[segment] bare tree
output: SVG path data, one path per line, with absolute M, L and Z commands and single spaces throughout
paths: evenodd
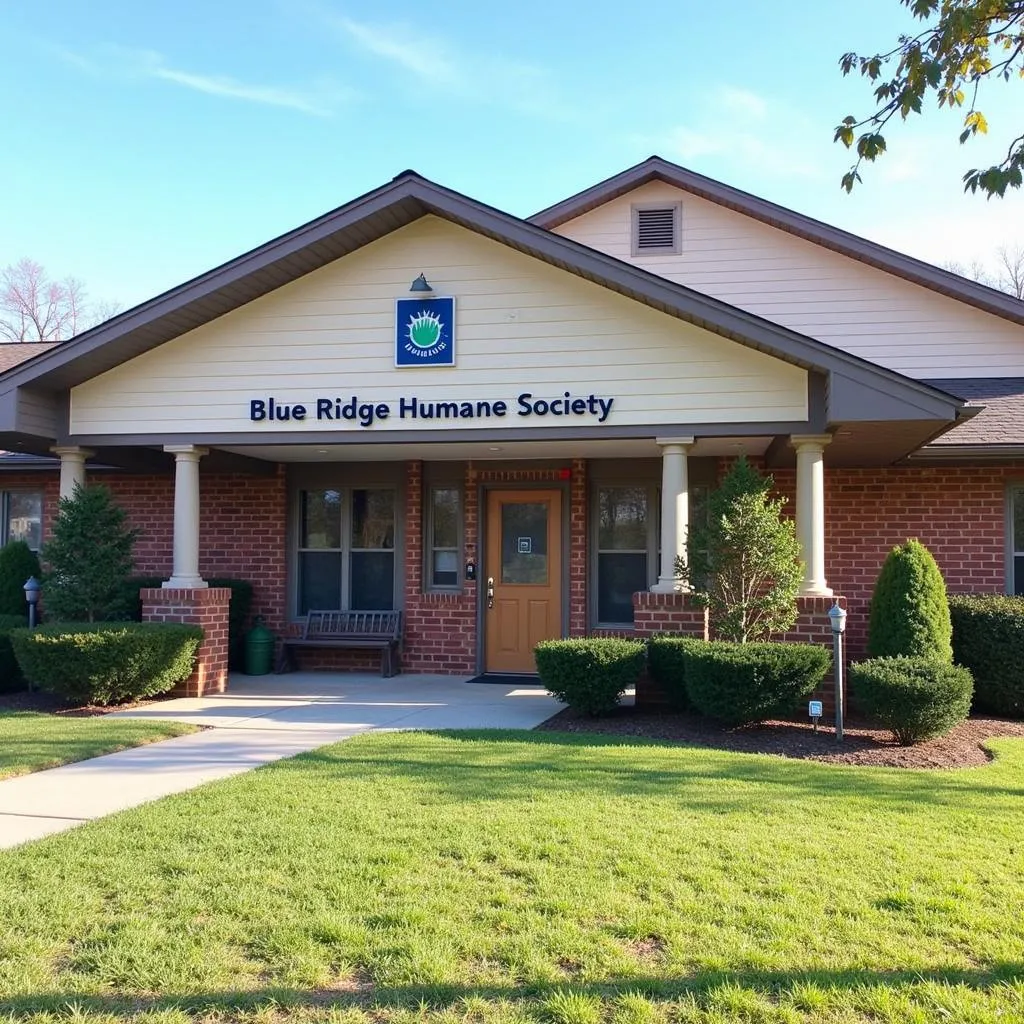
M 955 261 L 943 263 L 943 268 L 959 275 L 1008 293 L 1019 299 L 1024 300 L 1024 247 L 1018 244 L 1013 246 L 1002 245 L 997 248 L 995 266 L 992 270 L 978 260 L 974 260 L 967 266 Z
M 108 303 L 91 306 L 87 303 L 85 287 L 82 282 L 72 277 L 56 280 L 51 279 L 43 266 L 27 257 L 0 270 L 0 342 L 50 342 L 66 340 L 86 328 L 112 315 L 117 308 Z

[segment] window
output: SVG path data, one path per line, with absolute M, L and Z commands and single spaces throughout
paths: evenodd
M 41 492 L 19 491 L 0 491 L 0 545 L 19 540 L 26 542 L 33 551 L 39 551 L 42 539 L 42 510 L 43 500 Z
M 456 487 L 434 487 L 429 490 L 427 517 L 427 589 L 436 590 L 458 589 L 461 585 L 461 549 L 460 536 L 462 524 L 460 490 Z
M 632 255 L 659 254 L 679 254 L 681 250 L 681 221 L 682 207 L 681 203 L 665 203 L 661 204 L 640 204 L 632 206 Z
M 1007 580 L 1007 592 L 1016 595 L 1024 595 L 1024 487 L 1014 487 L 1009 491 L 1008 530 L 1007 547 L 1008 551 Z
M 297 612 L 301 615 L 312 609 L 391 610 L 395 605 L 395 491 L 391 489 L 371 489 L 355 488 L 344 490 L 326 489 L 301 491 L 299 497 L 298 590 Z
M 594 498 L 593 517 L 595 525 L 593 571 L 595 579 L 593 594 L 594 624 L 604 626 L 633 626 L 633 594 L 650 588 L 657 580 L 660 572 L 661 530 L 660 488 L 653 484 L 621 485 L 596 487 Z M 689 491 L 691 523 L 707 515 L 708 486 L 691 482 Z
M 597 491 L 597 621 L 603 624 L 633 623 L 633 592 L 647 589 L 651 583 L 649 569 L 652 530 L 649 523 L 650 487 L 607 487 Z

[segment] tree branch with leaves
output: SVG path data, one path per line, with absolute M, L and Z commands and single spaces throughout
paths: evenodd
M 925 99 L 934 96 L 939 107 L 965 109 L 960 144 L 988 131 L 988 121 L 978 104 L 982 85 L 988 81 L 1024 78 L 1024 0 L 899 0 L 927 27 L 915 35 L 901 35 L 897 45 L 888 51 L 865 56 L 849 51 L 839 61 L 844 76 L 856 71 L 873 83 L 876 109 L 864 118 L 848 115 L 835 129 L 834 140 L 856 150 L 857 160 L 842 179 L 842 187 L 849 192 L 861 180 L 860 169 L 864 161 L 873 162 L 888 150 L 884 130 L 897 114 L 904 121 L 912 114 L 921 114 Z M 1024 177 L 1024 131 L 1009 142 L 1002 161 L 987 168 L 972 168 L 963 175 L 964 190 L 1002 197 L 1008 188 L 1020 188 Z

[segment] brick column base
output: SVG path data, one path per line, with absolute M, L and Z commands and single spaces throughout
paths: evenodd
M 798 619 L 792 629 L 776 639 L 787 641 L 819 644 L 828 648 L 831 653 L 833 647 L 833 636 L 828 613 L 836 599 L 845 610 L 848 601 L 842 597 L 797 597 Z M 811 694 L 811 698 L 823 701 L 824 721 L 828 722 L 835 716 L 835 695 L 834 674 L 830 673 L 828 678 Z M 844 694 L 844 706 L 848 712 L 850 706 L 847 675 L 845 669 L 843 674 Z M 847 637 L 844 635 L 844 659 L 847 668 L 851 659 L 847 647 Z M 806 719 L 806 705 L 801 705 L 797 715 Z
M 641 640 L 657 633 L 666 632 L 708 639 L 706 611 L 694 603 L 690 595 L 685 593 L 659 593 L 643 591 L 633 594 L 634 626 L 634 635 Z M 669 703 L 667 696 L 644 672 L 636 687 L 636 706 L 665 705 Z
M 228 588 L 181 589 L 147 588 L 140 591 L 143 621 L 156 622 L 173 622 L 197 625 L 203 629 L 204 636 L 197 653 L 195 666 L 191 676 L 172 691 L 175 696 L 201 697 L 208 694 L 224 692 L 227 684 L 228 640 L 228 614 L 231 592 Z

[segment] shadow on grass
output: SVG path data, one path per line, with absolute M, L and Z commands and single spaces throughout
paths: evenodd
M 1024 767 L 1024 745 L 984 767 L 957 772 L 838 766 L 684 745 L 676 742 L 571 733 L 485 730 L 404 733 L 384 759 L 376 754 L 363 757 L 359 745 L 326 746 L 275 766 L 275 770 L 307 771 L 310 766 L 335 766 L 339 772 L 378 773 L 384 768 L 460 801 L 496 801 L 557 793 L 569 789 L 578 794 L 691 798 L 704 809 L 741 809 L 767 796 L 864 799 L 886 805 L 964 806 L 965 797 L 984 800 L 991 810 L 1018 808 L 1024 787 L 1004 784 L 1018 777 L 1000 770 L 1009 765 Z M 658 765 L 636 765 L 626 757 L 608 758 L 608 748 L 660 751 L 667 755 Z M 460 745 L 458 756 L 445 759 L 432 739 Z M 370 740 L 375 746 L 385 739 L 379 734 Z M 427 737 L 420 757 L 415 749 Z
M 440 1011 L 470 999 L 540 1002 L 555 992 L 568 990 L 609 1000 L 626 993 L 638 993 L 654 999 L 669 1000 L 690 996 L 701 1002 L 725 986 L 740 987 L 774 999 L 800 986 L 812 985 L 822 990 L 843 993 L 875 989 L 904 989 L 929 984 L 961 987 L 983 993 L 1008 984 L 1024 982 L 1024 963 L 993 963 L 989 969 L 964 970 L 888 971 L 866 970 L 828 971 L 758 972 L 709 971 L 683 977 L 634 977 L 591 982 L 570 981 L 502 986 L 445 984 L 433 985 L 376 986 L 371 983 L 355 981 L 322 988 L 266 987 L 260 989 L 144 994 L 88 995 L 75 992 L 48 992 L 0 1001 L 0 1011 L 15 1016 L 75 1009 L 75 1013 L 133 1014 L 172 1009 L 196 1013 L 216 1011 L 247 1011 L 273 1005 L 294 1009 L 329 1007 L 344 1008 L 430 1009 Z

